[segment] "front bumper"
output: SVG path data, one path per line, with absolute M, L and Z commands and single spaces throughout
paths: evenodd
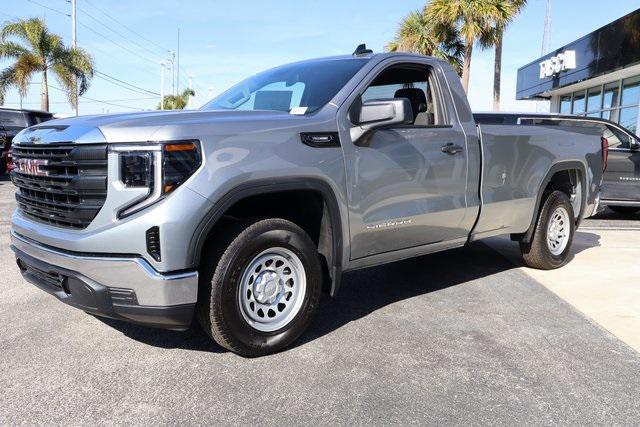
M 151 326 L 182 330 L 190 326 L 197 298 L 198 276 L 196 271 L 167 274 L 159 274 L 143 258 L 120 256 L 93 256 L 68 252 L 46 246 L 13 232 L 11 233 L 12 249 L 15 253 L 19 267 L 26 280 L 68 304 L 94 314 Z

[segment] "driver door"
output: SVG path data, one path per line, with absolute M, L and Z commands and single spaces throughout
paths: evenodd
M 349 136 L 343 145 L 346 163 L 352 260 L 393 251 L 466 240 L 471 225 L 466 202 L 467 180 L 467 157 L 465 133 L 447 112 L 443 100 L 443 92 L 431 68 L 427 64 L 399 63 L 381 69 L 372 80 L 359 89 L 360 102 L 365 103 L 373 99 L 409 98 L 414 118 L 411 123 L 372 130 L 354 141 Z

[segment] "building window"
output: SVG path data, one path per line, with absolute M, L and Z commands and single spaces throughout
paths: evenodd
M 558 112 L 562 114 L 570 114 L 604 118 L 619 124 L 636 134 L 640 133 L 639 121 L 640 117 L 640 75 L 630 78 L 613 82 L 560 96 L 556 107 Z
M 573 97 L 573 106 L 572 110 L 573 114 L 580 115 L 584 114 L 586 110 L 585 109 L 586 105 L 585 100 L 585 93 L 584 91 L 580 91 L 578 92 L 574 92 Z
M 637 128 L 638 114 L 638 110 L 640 103 L 640 76 L 623 80 L 622 85 L 621 107 L 619 115 L 619 123 L 636 134 Z
M 587 107 L 586 105 L 587 116 L 594 117 L 600 117 L 601 110 L 602 106 L 602 91 L 600 86 L 588 89 L 587 94 Z
M 570 114 L 571 112 L 571 95 L 562 95 L 560 98 L 560 107 L 559 112 L 562 114 Z
M 619 82 L 613 82 L 615 83 L 610 83 L 604 86 L 603 107 L 602 117 L 612 121 L 617 122 L 618 118 L 618 113 L 617 109 L 619 105 Z

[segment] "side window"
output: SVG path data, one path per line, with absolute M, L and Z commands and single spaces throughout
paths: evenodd
M 43 115 L 39 114 L 30 114 L 30 125 L 35 125 L 50 120 L 50 117 L 48 116 Z
M 604 138 L 606 138 L 609 144 L 609 148 L 623 148 L 630 149 L 630 144 L 629 137 L 625 134 L 617 129 L 606 125 L 603 135 Z
M 381 72 L 362 94 L 362 102 L 375 99 L 407 98 L 410 102 L 414 117 L 413 126 L 432 126 L 445 124 L 441 108 L 435 103 L 439 98 L 435 96 L 435 86 L 430 67 L 417 64 L 399 64 L 390 67 Z

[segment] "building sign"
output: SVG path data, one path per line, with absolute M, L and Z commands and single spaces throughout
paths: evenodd
M 576 56 L 574 50 L 567 50 L 560 53 L 539 63 L 540 69 L 539 78 L 542 79 L 551 77 L 563 71 L 576 68 Z

